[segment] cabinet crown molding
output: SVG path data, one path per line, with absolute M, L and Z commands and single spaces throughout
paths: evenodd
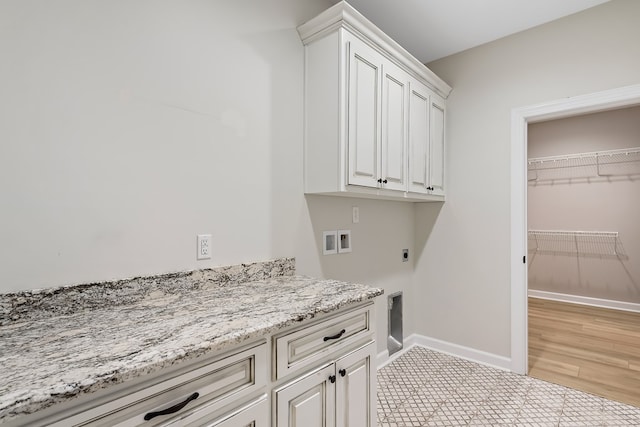
M 302 41 L 306 45 L 340 28 L 344 28 L 357 35 L 370 44 L 388 58 L 409 72 L 416 78 L 446 100 L 452 89 L 448 84 L 434 73 L 405 49 L 345 1 L 341 1 L 317 16 L 299 26 L 297 30 Z

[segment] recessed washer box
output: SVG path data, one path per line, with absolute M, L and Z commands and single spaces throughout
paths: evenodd
M 350 230 L 340 230 L 337 232 L 338 238 L 338 253 L 348 253 L 352 251 L 352 247 L 351 232 Z

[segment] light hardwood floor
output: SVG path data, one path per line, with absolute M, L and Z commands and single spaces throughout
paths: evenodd
M 636 406 L 640 408 L 640 313 L 634 313 L 533 298 L 529 298 L 529 372 L 530 376 Z

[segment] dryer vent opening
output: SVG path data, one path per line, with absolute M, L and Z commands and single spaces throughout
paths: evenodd
M 387 345 L 389 356 L 403 348 L 403 315 L 402 292 L 398 292 L 388 296 L 388 330 Z

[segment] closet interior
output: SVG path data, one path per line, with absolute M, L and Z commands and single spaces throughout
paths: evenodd
M 529 375 L 640 406 L 640 106 L 625 108 L 531 124 L 528 130 L 528 178 L 527 201 L 528 242 L 529 346 Z

